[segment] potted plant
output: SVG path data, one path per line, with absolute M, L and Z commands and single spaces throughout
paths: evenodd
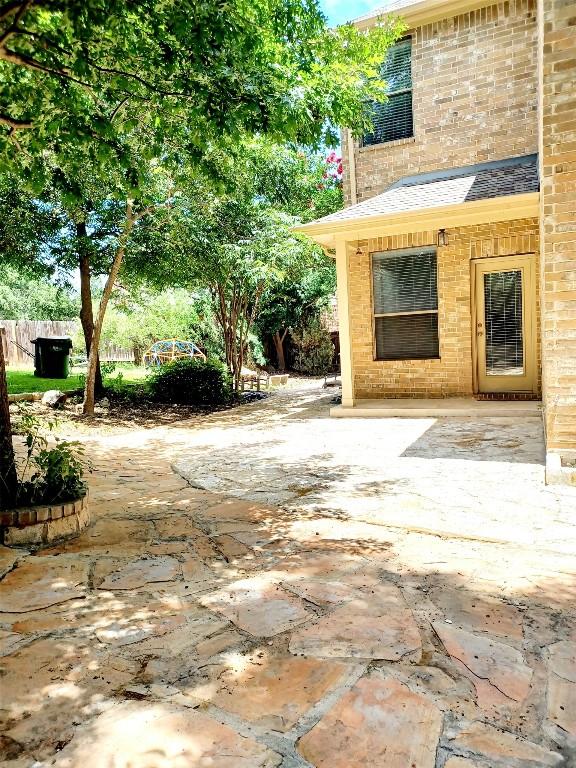
M 16 482 L 13 494 L 14 502 L 10 509 L 0 510 L 0 541 L 6 546 L 44 546 L 79 534 L 90 522 L 86 484 L 84 476 L 86 470 L 91 471 L 90 464 L 84 455 L 82 443 L 54 438 L 55 445 L 50 448 L 44 429 L 53 430 L 55 425 L 53 421 L 43 424 L 27 407 L 22 407 L 20 419 L 16 431 L 23 439 L 25 450 L 21 460 L 14 459 L 16 471 Z

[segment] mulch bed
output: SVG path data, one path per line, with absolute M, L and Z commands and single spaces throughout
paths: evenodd
M 84 425 L 92 427 L 113 428 L 152 428 L 173 423 L 194 417 L 228 410 L 270 397 L 271 393 L 248 391 L 240 394 L 239 399 L 230 404 L 214 406 L 193 406 L 168 403 L 160 403 L 143 398 L 136 400 L 119 397 L 110 392 L 106 396 L 110 406 L 105 408 L 97 406 L 94 418 L 89 418 L 76 412 L 75 406 L 80 402 L 80 398 L 70 398 L 64 406 L 56 410 L 50 409 L 38 402 L 30 403 L 28 407 L 42 415 L 51 416 L 61 424 L 66 423 L 80 427 Z M 18 418 L 14 413 L 13 421 L 17 424 Z

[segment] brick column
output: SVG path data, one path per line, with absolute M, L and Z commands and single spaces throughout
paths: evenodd
M 555 450 L 563 453 L 576 451 L 576 93 L 576 6 L 573 0 L 539 0 L 540 169 L 541 181 L 541 277 L 543 396 L 548 450 Z

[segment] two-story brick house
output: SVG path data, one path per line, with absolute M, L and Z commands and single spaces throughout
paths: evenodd
M 345 209 L 301 228 L 335 256 L 337 265 L 343 405 L 352 414 L 362 401 L 388 398 L 503 397 L 543 397 L 548 448 L 565 452 L 576 450 L 576 161 L 576 4 L 569 0 L 512 0 L 495 4 L 481 0 L 400 0 L 354 22 L 363 28 L 376 23 L 383 13 L 396 12 L 406 20 L 410 31 L 387 54 L 383 67 L 390 95 L 386 104 L 374 106 L 374 132 L 360 138 L 343 131 Z

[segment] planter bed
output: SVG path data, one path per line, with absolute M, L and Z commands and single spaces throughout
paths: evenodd
M 0 511 L 0 542 L 6 546 L 17 547 L 43 547 L 79 535 L 90 523 L 90 515 L 87 495 L 79 499 L 59 504 L 22 507 L 11 510 Z

